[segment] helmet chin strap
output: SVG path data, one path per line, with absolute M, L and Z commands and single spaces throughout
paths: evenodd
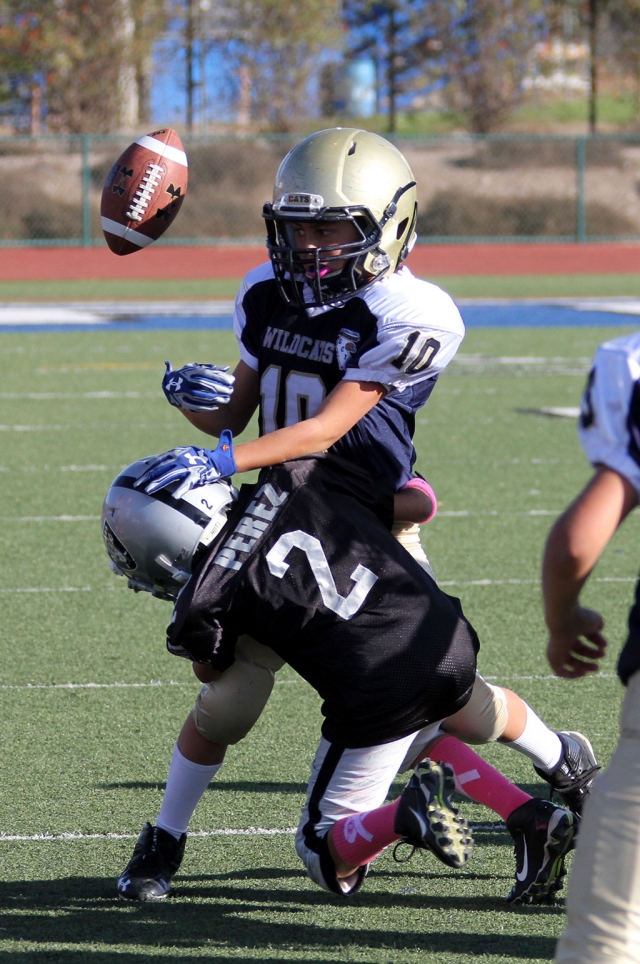
M 397 211 L 397 203 L 404 193 L 416 186 L 417 181 L 411 181 L 397 190 L 392 199 L 384 210 L 383 215 L 380 221 L 380 228 L 384 227 L 388 221 Z
M 182 584 L 187 582 L 190 576 L 188 572 L 173 565 L 168 557 L 164 554 L 160 554 L 155 557 L 155 561 L 172 576 L 175 581 Z

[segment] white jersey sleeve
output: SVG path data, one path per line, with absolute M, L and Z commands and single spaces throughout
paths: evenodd
M 233 323 L 234 333 L 238 344 L 241 360 L 256 372 L 259 366 L 258 356 L 259 348 L 257 343 L 252 344 L 251 339 L 247 339 L 245 335 L 247 320 L 244 304 L 244 300 L 247 293 L 253 286 L 265 282 L 273 281 L 274 277 L 271 262 L 266 262 L 251 270 L 243 279 L 235 300 Z
M 364 290 L 361 296 L 377 320 L 377 343 L 361 354 L 347 367 L 344 375 L 346 379 L 378 382 L 398 392 L 425 379 L 437 377 L 455 355 L 464 335 L 464 325 L 459 311 L 452 298 L 436 285 L 416 278 L 404 267 L 382 281 Z
M 579 439 L 592 465 L 603 465 L 617 472 L 629 481 L 640 495 L 640 331 L 636 333 L 606 342 L 596 352 L 594 363 L 583 398 L 579 426 Z

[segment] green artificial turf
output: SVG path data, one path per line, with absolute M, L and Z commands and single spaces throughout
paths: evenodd
M 20 281 L 0 281 L 0 303 L 132 300 L 145 300 L 149 301 L 227 299 L 234 298 L 241 283 L 239 279 L 152 280 Z M 513 275 L 429 275 L 428 279 L 438 284 L 457 298 L 535 298 L 640 296 L 640 273 L 603 274 Z
M 128 905 L 115 897 L 115 878 L 124 867 L 143 822 L 157 815 L 173 743 L 198 689 L 188 664 L 163 649 L 170 604 L 130 591 L 109 571 L 98 524 L 102 499 L 117 471 L 140 456 L 203 439 L 166 401 L 159 388 L 164 358 L 233 363 L 237 357 L 232 333 L 215 331 L 115 332 L 1 333 L 0 569 L 3 612 L 0 750 L 0 964 L 10 960 L 109 964 L 183 958 L 221 962 L 249 961 L 474 964 L 479 960 L 532 964 L 550 960 L 563 920 L 563 904 L 515 909 L 505 903 L 514 868 L 511 839 L 494 813 L 463 802 L 463 811 L 478 829 L 474 856 L 463 873 L 448 870 L 423 853 L 397 864 L 389 850 L 376 861 L 360 894 L 341 902 L 309 882 L 296 856 L 291 831 L 296 824 L 321 720 L 317 695 L 287 667 L 279 673 L 272 698 L 256 728 L 230 755 L 196 811 L 175 898 L 157 905 Z M 597 678 L 571 683 L 552 678 L 544 658 L 545 636 L 540 607 L 539 564 L 546 534 L 556 515 L 590 475 L 571 417 L 549 417 L 541 409 L 577 407 L 593 350 L 616 329 L 472 329 L 416 422 L 417 468 L 432 482 L 440 501 L 440 512 L 424 531 L 424 542 L 439 581 L 458 598 L 481 635 L 480 671 L 527 698 L 552 727 L 586 731 L 604 763 L 614 746 L 620 694 L 614 671 L 638 566 L 638 519 L 634 513 L 607 549 L 584 598 L 605 613 L 612 647 Z M 532 793 L 545 792 L 527 759 L 496 745 L 481 749 L 484 756 Z

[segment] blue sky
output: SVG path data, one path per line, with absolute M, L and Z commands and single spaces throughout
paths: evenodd
M 186 120 L 187 99 L 186 92 L 186 64 L 184 50 L 175 51 L 159 44 L 154 58 L 156 67 L 151 92 L 151 112 L 153 125 L 183 126 Z M 233 80 L 225 76 L 224 65 L 218 52 L 213 50 L 202 64 L 196 55 L 194 59 L 194 80 L 198 84 L 194 92 L 194 123 L 196 131 L 201 122 L 203 106 L 205 114 L 204 123 L 213 123 L 217 120 L 224 123 L 234 120 L 234 110 L 228 103 Z M 352 64 L 347 71 L 346 86 L 349 92 L 347 108 L 350 113 L 363 117 L 372 116 L 375 112 L 375 67 L 372 60 L 360 59 Z M 204 105 L 202 98 L 201 80 L 204 80 Z

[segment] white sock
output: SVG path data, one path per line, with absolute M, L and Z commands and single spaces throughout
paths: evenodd
M 178 839 L 187 830 L 190 820 L 197 805 L 212 779 L 221 767 L 221 763 L 210 766 L 205 766 L 192 762 L 182 755 L 176 743 L 172 756 L 163 801 L 156 823 L 158 827 L 170 833 Z
M 538 767 L 549 772 L 553 771 L 560 761 L 563 750 L 563 746 L 557 733 L 549 729 L 528 704 L 525 704 L 527 712 L 526 724 L 523 732 L 517 740 L 510 742 L 505 742 L 505 745 L 511 747 L 529 758 Z

